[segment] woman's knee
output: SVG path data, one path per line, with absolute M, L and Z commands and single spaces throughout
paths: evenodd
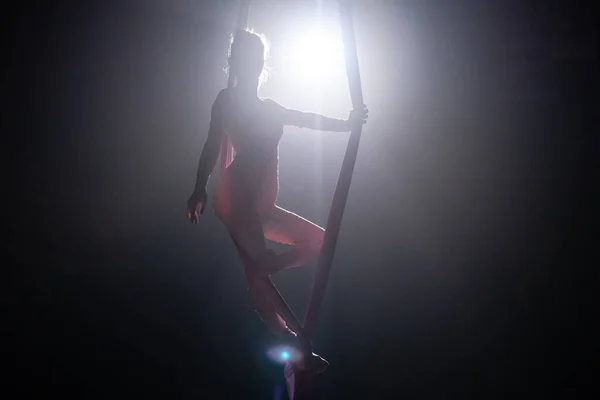
M 297 244 L 307 249 L 307 251 L 315 252 L 319 254 L 323 246 L 324 239 L 324 235 L 325 231 L 321 228 L 316 227 L 316 228 L 312 230 L 311 234 L 302 242 Z
M 298 261 L 300 265 L 310 264 L 311 263 L 316 262 L 321 252 L 323 245 L 323 237 L 324 236 L 320 235 L 299 243 L 294 246 L 296 251 L 298 252 Z

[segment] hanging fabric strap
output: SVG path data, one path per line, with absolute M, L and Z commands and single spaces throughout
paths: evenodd
M 306 313 L 304 327 L 306 333 L 312 334 L 316 326 L 334 255 L 338 237 L 350 187 L 362 131 L 362 124 L 352 128 L 349 140 L 332 202 L 327 222 L 323 245 L 318 262 L 313 285 Z M 347 76 L 353 108 L 358 110 L 364 106 L 355 37 L 350 0 L 341 0 L 339 6 L 341 27 L 345 51 L 345 60 Z
M 318 262 L 304 323 L 305 334 L 314 335 L 333 259 L 353 173 L 363 126 L 356 126 L 352 128 L 348 144 L 328 217 L 323 245 Z M 364 106 L 355 37 L 350 0 L 339 0 L 340 19 L 345 51 L 345 60 L 347 76 L 353 108 L 358 109 Z M 286 382 L 290 400 L 314 400 L 316 396 L 316 376 L 288 365 L 285 371 Z
M 223 174 L 224 170 L 231 164 L 234 156 L 234 149 L 230 139 L 227 135 L 224 135 L 222 140 L 221 151 L 221 169 L 220 173 Z M 249 16 L 250 0 L 242 0 L 238 6 L 238 14 L 234 36 L 238 32 L 247 28 Z M 231 88 L 235 86 L 235 77 L 229 72 L 228 81 L 228 88 Z

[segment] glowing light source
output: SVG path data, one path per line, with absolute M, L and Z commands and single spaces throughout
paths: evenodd
M 317 84 L 322 84 L 332 79 L 343 78 L 345 74 L 343 44 L 340 29 L 334 29 L 334 24 L 319 23 L 312 25 L 305 25 L 291 31 L 286 41 L 285 48 L 283 52 L 285 69 L 296 79 Z
M 280 354 L 281 359 L 284 360 L 289 360 L 290 356 L 289 352 L 287 351 L 282 351 Z

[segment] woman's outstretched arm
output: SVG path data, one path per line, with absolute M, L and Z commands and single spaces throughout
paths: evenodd
M 199 160 L 196 179 L 195 189 L 204 191 L 218 159 L 224 132 L 223 127 L 222 99 L 223 95 L 221 92 L 212 106 L 210 124 L 207 141 L 206 141 Z
M 351 127 L 349 120 L 330 118 L 319 114 L 299 111 L 296 110 L 286 109 L 284 116 L 284 125 L 327 131 L 338 132 L 346 132 L 350 131 Z
M 368 111 L 366 107 L 361 110 L 355 110 L 351 112 L 348 119 L 336 119 L 327 117 L 316 113 L 304 112 L 286 108 L 271 100 L 269 101 L 279 115 L 283 125 L 327 131 L 338 132 L 349 132 L 356 123 L 365 124 L 368 116 Z

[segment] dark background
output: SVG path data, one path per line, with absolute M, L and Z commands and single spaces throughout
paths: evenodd
M 394 7 L 410 13 L 419 52 L 420 78 L 414 97 L 400 99 L 402 88 L 394 76 L 394 37 L 380 66 L 388 75 L 388 91 L 364 89 L 373 114 L 364 135 L 315 346 L 333 365 L 320 380 L 322 398 L 437 398 L 460 394 L 483 399 L 598 391 L 589 364 L 597 362 L 598 345 L 590 340 L 594 292 L 581 287 L 595 265 L 587 250 L 593 237 L 592 210 L 597 160 L 593 137 L 598 127 L 598 34 L 592 10 L 573 5 L 526 2 L 404 1 Z M 248 304 L 241 267 L 226 232 L 210 212 L 196 228 L 185 221 L 185 202 L 192 187 L 197 159 L 206 136 L 211 103 L 227 80 L 222 70 L 233 1 L 157 1 L 47 2 L 3 6 L 3 108 L 5 177 L 3 214 L 8 277 L 3 295 L 3 360 L 10 373 L 2 376 L 2 397 L 45 398 L 74 394 L 81 398 L 274 398 L 282 383 L 281 369 L 267 360 L 263 353 L 272 340 Z M 300 177 L 302 164 L 282 143 L 282 205 L 323 224 L 343 153 L 343 138 L 334 145 L 335 161 L 321 176 L 323 190 L 315 191 L 311 174 Z M 312 267 L 287 273 L 276 280 L 292 304 L 300 310 L 310 287 Z M 391 2 L 373 2 L 369 17 L 374 20 L 383 4 L 390 19 Z

